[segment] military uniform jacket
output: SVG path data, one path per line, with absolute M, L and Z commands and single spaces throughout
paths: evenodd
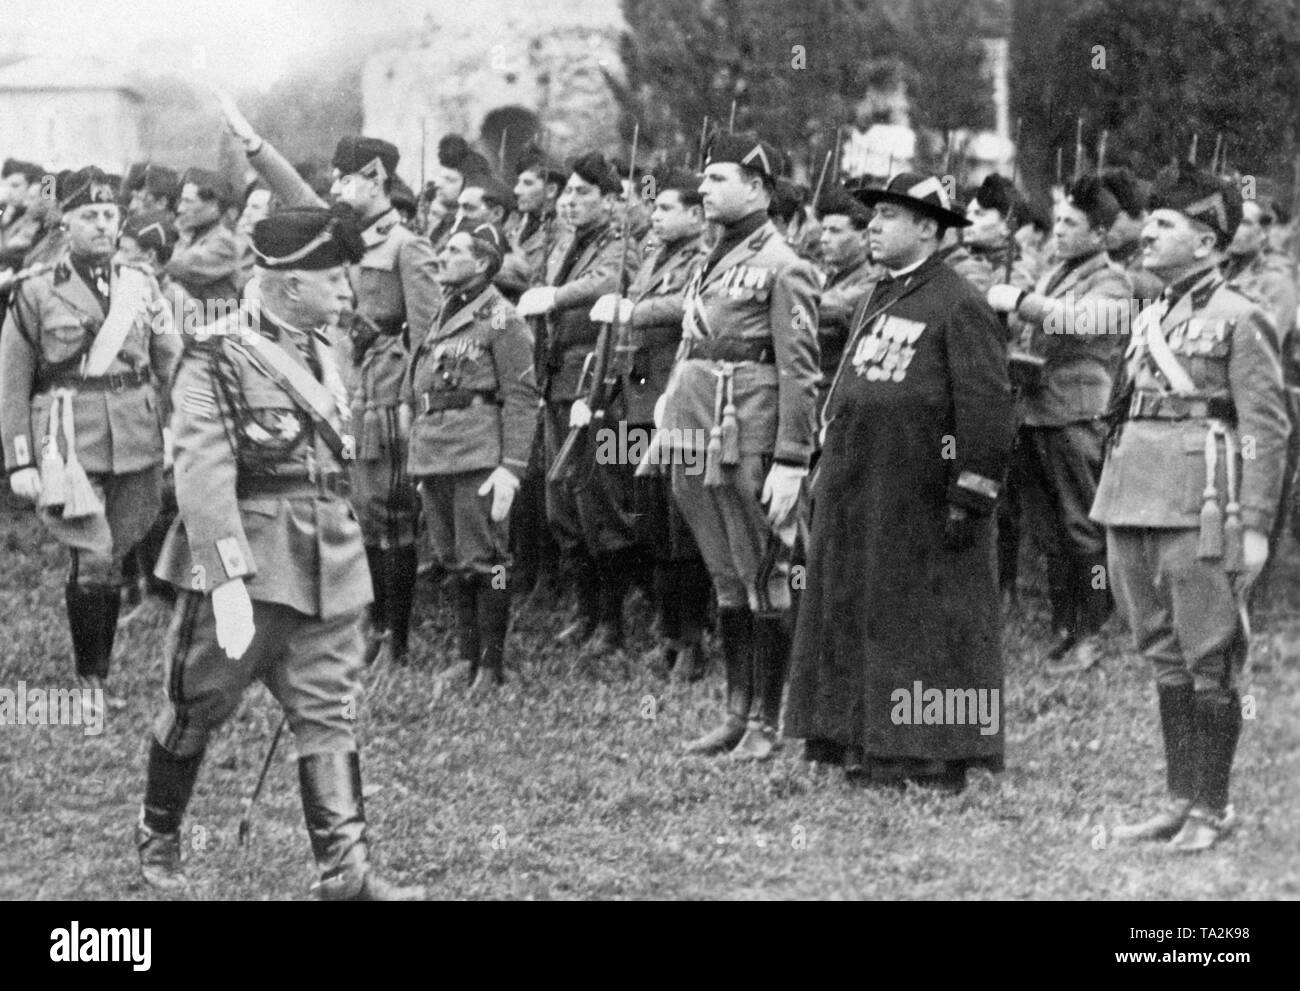
M 285 605 L 307 615 L 329 618 L 358 609 L 372 601 L 371 584 L 360 527 L 347 499 L 326 493 L 319 479 L 338 475 L 343 468 L 303 411 L 238 339 L 241 329 L 259 333 L 282 348 L 296 364 L 311 370 L 303 349 L 312 346 L 319 361 L 332 360 L 327 345 L 310 340 L 310 334 L 285 327 L 263 312 L 253 316 L 253 328 L 242 325 L 240 313 L 218 322 L 214 337 L 185 351 L 174 385 L 175 488 L 179 513 L 161 553 L 155 574 L 180 588 L 208 592 L 229 580 L 243 577 L 253 600 Z M 335 402 L 328 417 L 336 429 L 342 429 Z M 285 491 L 268 495 L 266 486 L 276 482 Z
M 1064 263 L 1056 264 L 1040 278 L 1034 292 L 1063 303 L 1053 307 L 1046 321 L 1040 313 L 1033 319 L 1013 318 L 1013 329 L 1018 323 L 1022 348 L 1046 359 L 1041 388 L 1020 398 L 1026 426 L 1051 427 L 1100 418 L 1106 411 L 1115 373 L 1129 338 L 1132 286 L 1124 272 L 1102 251 L 1067 270 Z
M 42 446 L 48 435 L 54 377 L 79 377 L 81 365 L 107 315 L 94 292 L 73 267 L 66 251 L 52 269 L 27 279 L 15 287 L 0 341 L 0 427 L 5 465 L 9 471 L 38 466 Z M 155 284 L 153 302 L 143 310 L 105 375 L 122 377 L 121 388 L 78 390 L 73 400 L 77 459 L 88 473 L 125 474 L 152 468 L 163 461 L 162 427 L 166 422 L 166 392 L 181 351 L 181 339 L 172 327 L 169 309 Z M 142 374 L 150 379 L 140 385 L 137 380 Z
M 623 256 L 623 240 L 615 225 L 604 223 L 583 246 L 561 282 L 560 273 L 577 232 L 568 231 L 556 241 L 547 260 L 545 285 L 557 287 L 554 308 L 547 314 L 543 352 L 544 396 L 549 401 L 566 402 L 578 397 L 582 369 L 598 338 L 599 325 L 590 320 L 589 313 L 592 306 L 602 295 L 618 292 L 621 284 L 620 267 Z M 628 277 L 636 271 L 638 254 L 634 245 L 630 245 L 627 254 Z
M 702 234 L 668 246 L 660 245 L 647 254 L 627 293 L 634 304 L 630 320 L 622 328 L 621 348 L 627 348 L 622 383 L 622 417 L 633 424 L 652 424 L 655 404 L 666 386 L 681 339 L 685 289 L 696 269 L 708 255 Z
M 240 247 L 234 234 L 219 221 L 185 236 L 176 246 L 164 272 L 175 283 L 182 287 L 189 296 L 202 303 L 216 300 L 236 303 L 239 297 L 238 281 L 240 262 Z
M 867 257 L 859 265 L 840 272 L 824 272 L 818 315 L 818 337 L 823 390 L 827 389 L 838 367 L 848 335 L 850 319 L 858 304 L 870 295 L 883 270 Z
M 1298 305 L 1297 288 L 1298 275 L 1295 263 L 1285 255 L 1269 250 L 1258 252 L 1236 275 L 1229 274 L 1230 283 L 1248 297 L 1261 303 L 1277 329 L 1283 355 L 1290 351 L 1290 339 L 1295 326 Z
M 435 277 L 436 266 L 434 250 L 427 241 L 401 225 L 400 216 L 394 208 L 372 220 L 362 234 L 367 250 L 359 265 L 349 267 L 349 278 L 356 300 L 356 310 L 388 332 L 393 332 L 405 323 L 409 329 L 409 346 L 414 349 L 433 324 L 441 307 L 441 293 Z M 264 141 L 261 148 L 248 159 L 284 207 L 327 206 L 275 148 Z
M 1160 319 L 1159 327 L 1179 363 L 1194 381 L 1197 397 L 1230 400 L 1235 408 L 1235 423 L 1227 426 L 1233 440 L 1250 439 L 1254 456 L 1238 459 L 1242 526 L 1270 533 L 1282 485 L 1285 446 L 1289 429 L 1274 329 L 1261 308 L 1225 283 L 1220 273 L 1212 270 L 1176 299 Z M 1108 451 L 1091 514 L 1094 520 L 1113 527 L 1198 528 L 1207 481 L 1206 434 L 1211 422 L 1204 416 L 1181 419 L 1129 418 L 1126 411 L 1117 436 Z M 1144 332 L 1146 321 L 1160 314 L 1164 301 L 1138 321 L 1125 357 L 1125 376 L 1137 394 L 1162 395 L 1170 388 L 1148 355 Z M 1227 493 L 1225 446 L 1218 441 L 1216 488 L 1221 505 Z
M 405 400 L 413 411 L 407 472 L 412 476 L 455 474 L 502 466 L 521 478 L 526 471 L 538 414 L 538 392 L 534 378 L 532 334 L 524 321 L 495 287 L 489 286 L 446 318 L 424 341 L 414 356 L 405 388 Z M 459 409 L 433 410 L 438 396 L 463 389 L 481 394 L 469 405 Z
M 742 362 L 734 366 L 732 385 L 741 454 L 771 454 L 780 462 L 807 466 L 815 443 L 815 417 L 820 376 L 817 330 L 819 293 L 813 265 L 796 255 L 769 220 L 718 261 L 706 277 L 701 277 L 702 266 L 687 289 L 682 347 L 667 388 L 663 428 L 672 444 L 684 450 L 703 450 L 716 417 L 719 373 L 727 363 L 701 358 L 684 358 L 693 339 L 741 338 L 758 342 L 770 341 L 775 363 Z
M 0 214 L 0 271 L 22 269 L 25 256 L 41 233 L 41 225 L 38 219 L 25 209 L 10 209 Z

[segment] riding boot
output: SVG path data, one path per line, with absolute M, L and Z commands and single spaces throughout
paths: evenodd
M 1195 694 L 1191 683 L 1157 686 L 1163 742 L 1166 756 L 1168 799 L 1154 815 L 1141 822 L 1116 826 L 1111 837 L 1119 841 L 1136 840 L 1167 840 L 1174 836 L 1183 826 L 1196 794 L 1195 721 Z
M 745 734 L 748 716 L 754 696 L 753 665 L 755 627 L 753 614 L 747 607 L 719 609 L 719 622 L 724 656 L 726 685 L 726 717 L 721 725 L 707 734 L 687 744 L 686 751 L 691 754 L 710 755 L 732 750 Z
M 180 757 L 167 750 L 151 737 L 148 758 L 145 795 L 136 830 L 136 840 L 142 875 L 146 883 L 158 888 L 174 890 L 186 887 L 188 883 L 181 867 L 180 825 L 204 756 L 202 751 L 190 757 Z
M 1196 796 L 1183 828 L 1168 844 L 1172 851 L 1186 853 L 1199 852 L 1210 848 L 1236 824 L 1236 817 L 1228 800 L 1231 773 L 1242 725 L 1240 702 L 1235 692 L 1226 688 L 1195 692 L 1195 734 Z
M 311 888 L 318 899 L 328 901 L 401 901 L 424 900 L 426 893 L 422 887 L 399 888 L 389 885 L 375 875 L 369 864 L 359 753 L 352 751 L 312 754 L 299 758 L 299 777 L 306 824 L 321 880 Z
M 391 632 L 392 659 L 395 664 L 406 665 L 408 658 L 408 647 L 418 563 L 417 548 L 413 544 L 392 548 L 386 552 L 388 567 L 386 572 L 388 619 L 388 625 Z
M 477 624 L 480 648 L 480 659 L 476 677 L 471 690 L 475 695 L 484 693 L 505 682 L 504 663 L 504 651 L 510 616 L 511 592 L 508 586 L 504 588 L 493 587 L 493 575 L 480 575 L 477 602 Z
M 786 617 L 780 614 L 771 614 L 754 618 L 754 696 L 748 716 L 746 733 L 731 754 L 733 760 L 767 760 L 780 745 L 778 730 L 782 697 L 790 648 L 790 641 Z
M 78 677 L 103 680 L 109 672 L 121 599 L 121 592 L 116 586 L 99 584 L 84 586 L 71 579 L 65 586 L 65 602 L 73 648 L 76 671 Z
M 369 607 L 370 624 L 364 661 L 367 666 L 373 664 L 389 638 L 389 629 L 388 584 L 385 578 L 387 570 L 387 551 L 375 545 L 366 545 L 365 549 L 371 577 L 373 600 Z
M 557 641 L 582 644 L 594 633 L 600 620 L 602 596 L 600 575 L 595 561 L 582 550 L 578 550 L 567 560 L 568 584 L 575 589 L 577 606 L 575 618 L 557 637 Z
M 599 555 L 596 559 L 600 587 L 598 626 L 591 639 L 592 646 L 601 651 L 620 650 L 624 645 L 625 628 L 623 616 L 625 600 L 635 575 L 636 562 L 631 548 Z
M 458 644 L 461 659 L 469 664 L 471 683 L 475 679 L 481 655 L 480 634 L 478 619 L 478 599 L 480 586 L 478 576 L 474 574 L 458 574 L 455 580 L 455 612 Z

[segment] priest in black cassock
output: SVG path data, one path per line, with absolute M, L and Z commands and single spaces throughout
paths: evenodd
M 1006 472 L 1015 430 L 1002 326 L 981 295 L 935 254 L 947 227 L 966 226 L 937 178 L 903 172 L 884 188 L 855 193 L 875 213 L 868 230 L 871 255 L 888 272 L 854 314 L 848 343 L 824 410 L 824 445 L 816 481 L 806 589 L 799 607 L 784 735 L 805 740 L 807 759 L 842 765 L 853 782 L 897 786 L 909 781 L 960 790 L 972 765 L 1000 771 L 1003 762 L 1001 628 L 992 513 Z

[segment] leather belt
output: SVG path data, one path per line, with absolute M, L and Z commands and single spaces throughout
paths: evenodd
M 326 472 L 314 481 L 302 476 L 254 476 L 240 477 L 237 483 L 237 498 L 256 497 L 299 498 L 337 497 L 347 498 L 351 491 L 350 481 L 346 472 Z
M 435 412 L 464 409 L 474 405 L 498 405 L 497 393 L 493 390 L 447 389 L 424 392 L 418 396 L 418 407 L 421 413 L 426 415 Z
M 1181 420 L 1206 418 L 1235 422 L 1236 418 L 1235 403 L 1228 397 L 1194 398 L 1139 391 L 1135 391 L 1131 399 L 1128 414 L 1128 419 L 1152 419 Z
M 774 344 L 771 338 L 752 338 L 724 337 L 713 339 L 692 338 L 686 355 L 687 359 L 722 361 L 735 363 L 744 362 L 754 362 L 762 364 L 775 364 Z
M 38 392 L 43 392 L 56 388 L 67 388 L 83 392 L 90 391 L 104 391 L 119 392 L 149 384 L 152 380 L 152 371 L 147 368 L 95 377 L 83 377 L 73 374 L 62 374 L 54 375 L 42 382 Z

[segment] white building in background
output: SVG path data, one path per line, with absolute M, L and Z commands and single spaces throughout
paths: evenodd
M 22 59 L 0 67 L 0 158 L 13 157 L 35 162 L 52 171 L 94 164 L 112 173 L 122 173 L 130 162 L 141 160 L 143 98 L 131 86 L 123 70 L 107 62 L 83 56 L 67 59 L 42 56 Z

